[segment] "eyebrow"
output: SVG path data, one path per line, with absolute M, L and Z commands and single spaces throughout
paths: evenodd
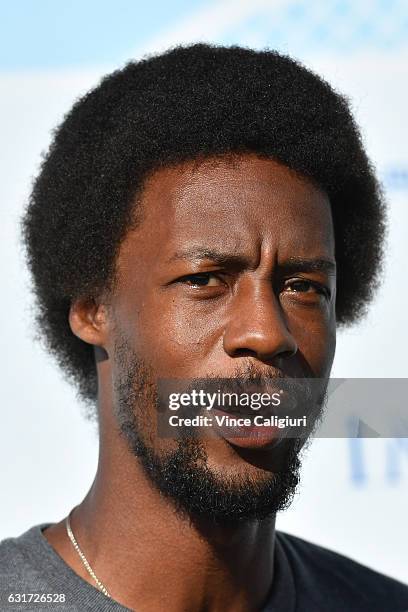
M 166 262 L 169 263 L 180 260 L 189 261 L 195 261 L 210 260 L 215 263 L 221 265 L 227 265 L 233 267 L 244 267 L 249 265 L 250 258 L 230 252 L 224 252 L 203 247 L 193 247 L 176 253 Z M 336 264 L 334 260 L 323 258 L 311 258 L 291 257 L 286 260 L 278 264 L 279 269 L 288 273 L 295 272 L 307 269 L 308 271 L 325 272 L 329 274 L 334 274 L 336 270 Z
M 249 258 L 235 253 L 218 251 L 204 247 L 193 247 L 176 253 L 166 262 L 169 263 L 179 260 L 190 261 L 194 260 L 195 261 L 210 260 L 221 265 L 230 265 L 241 266 L 243 267 L 249 264 Z
M 295 272 L 307 269 L 308 271 L 325 272 L 329 274 L 334 274 L 336 270 L 336 262 L 330 259 L 320 258 L 303 258 L 293 257 L 279 264 L 279 267 L 286 272 Z

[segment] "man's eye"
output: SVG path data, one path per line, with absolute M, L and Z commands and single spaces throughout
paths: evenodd
M 213 273 L 199 273 L 185 276 L 179 280 L 183 282 L 192 287 L 217 287 L 223 284 L 221 280 Z
M 292 280 L 288 281 L 285 285 L 285 289 L 291 293 L 317 293 L 322 294 L 328 296 L 328 290 L 322 284 L 303 279 L 299 279 L 297 280 Z

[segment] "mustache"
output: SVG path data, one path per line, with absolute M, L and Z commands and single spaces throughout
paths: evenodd
M 267 392 L 267 390 L 282 390 L 297 396 L 303 395 L 310 400 L 313 396 L 315 391 L 322 386 L 322 380 L 315 377 L 309 377 L 295 378 L 284 373 L 281 369 L 272 367 L 261 367 L 251 362 L 236 367 L 228 376 L 214 372 L 210 372 L 203 376 L 193 378 L 186 382 L 186 392 L 188 393 L 195 389 L 202 389 L 208 392 L 215 392 L 217 387 L 226 392 L 246 393 Z
M 223 380 L 239 380 L 246 381 L 261 380 L 291 378 L 285 374 L 281 369 L 272 366 L 262 367 L 251 362 L 249 362 L 240 366 L 238 364 L 229 375 L 221 375 L 215 372 L 210 372 L 204 376 L 195 378 L 195 380 L 212 380 L 216 379 Z
M 295 378 L 287 376 L 279 369 L 266 368 L 260 368 L 251 363 L 236 368 L 228 377 L 212 372 L 202 376 L 187 380 L 175 379 L 160 380 L 158 385 L 159 395 L 159 405 L 165 407 L 171 394 L 179 396 L 183 395 L 190 396 L 201 394 L 201 398 L 212 396 L 212 407 L 221 409 L 227 412 L 238 412 L 242 414 L 254 415 L 254 403 L 244 405 L 241 400 L 243 396 L 257 397 L 256 413 L 265 415 L 282 414 L 293 415 L 308 415 L 317 418 L 320 414 L 325 397 L 328 381 L 314 377 Z M 259 399 L 261 395 L 279 399 L 268 405 L 268 401 L 259 406 Z M 191 403 L 184 411 L 181 405 L 178 409 L 186 413 L 191 411 Z M 224 403 L 221 397 L 229 399 L 228 404 Z M 202 404 L 200 408 L 196 408 L 196 412 L 201 412 Z

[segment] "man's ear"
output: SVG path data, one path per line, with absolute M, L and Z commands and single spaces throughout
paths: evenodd
M 93 298 L 76 299 L 71 305 L 69 315 L 69 323 L 72 331 L 75 335 L 86 343 L 105 348 L 107 341 L 107 310 L 106 305 L 99 303 Z

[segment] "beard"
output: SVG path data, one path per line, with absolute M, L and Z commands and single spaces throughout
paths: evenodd
M 242 449 L 235 449 L 241 461 L 252 464 L 252 470 L 245 470 L 229 474 L 209 467 L 208 446 L 190 432 L 181 433 L 171 448 L 164 448 L 154 433 L 153 417 L 158 405 L 157 387 L 152 369 L 132 350 L 127 341 L 122 338 L 115 346 L 115 381 L 114 385 L 116 417 L 120 433 L 124 438 L 130 451 L 137 459 L 151 483 L 175 508 L 180 516 L 197 524 L 230 527 L 247 522 L 264 520 L 287 508 L 292 500 L 299 482 L 300 463 L 299 454 L 306 440 L 298 438 L 289 438 L 281 441 L 276 447 L 266 452 L 269 458 L 267 467 L 258 464 L 252 452 Z M 253 380 L 254 368 L 249 365 L 247 370 L 239 370 L 239 380 Z

